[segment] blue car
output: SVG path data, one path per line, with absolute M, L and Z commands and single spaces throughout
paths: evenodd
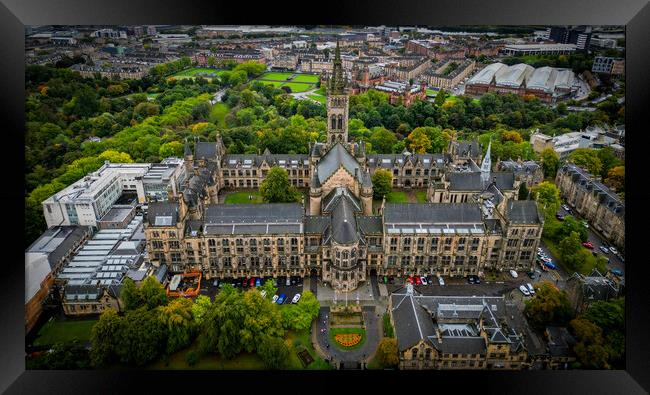
M 260 278 L 256 278 L 255 286 L 257 287 L 261 286 L 261 282 Z
M 276 303 L 280 305 L 283 304 L 286 298 L 286 294 L 281 294 Z
M 554 270 L 558 268 L 550 261 L 544 263 L 546 267 L 552 270 Z
M 612 271 L 611 269 L 612 274 L 617 275 L 615 276 L 621 277 L 623 276 L 623 272 L 621 270 L 617 269 L 613 269 Z

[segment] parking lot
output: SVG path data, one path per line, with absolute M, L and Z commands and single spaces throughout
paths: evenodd
M 215 286 L 215 279 L 207 280 L 202 283 L 200 294 L 201 295 L 209 296 L 212 300 L 217 295 L 222 285 L 227 283 L 233 285 L 236 289 L 245 291 L 250 288 L 250 282 L 251 278 L 246 279 L 240 279 L 226 278 L 224 279 L 217 279 L 219 285 Z M 285 303 L 290 303 L 294 296 L 298 293 L 302 294 L 303 288 L 303 278 L 297 277 L 290 277 L 289 282 L 290 285 L 286 285 L 287 277 L 277 277 L 277 286 L 278 290 L 275 294 L 280 295 L 285 294 L 286 296 Z M 264 284 L 265 280 L 273 280 L 273 277 L 260 278 L 260 284 Z M 244 280 L 248 280 L 248 284 L 245 288 L 243 284 Z

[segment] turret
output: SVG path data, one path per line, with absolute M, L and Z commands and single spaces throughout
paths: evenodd
M 362 181 L 360 194 L 360 198 L 362 203 L 364 215 L 372 215 L 372 209 L 373 189 L 372 180 L 368 167 L 362 175 Z
M 318 175 L 318 165 L 316 162 L 312 176 L 310 184 L 310 203 L 309 207 L 310 215 L 321 215 L 321 208 L 322 190 L 320 181 Z

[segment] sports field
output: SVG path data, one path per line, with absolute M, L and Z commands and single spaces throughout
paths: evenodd
M 319 76 L 312 74 L 303 74 L 287 72 L 268 72 L 259 77 L 259 80 L 264 83 L 273 85 L 278 88 L 285 86 L 289 87 L 292 93 L 296 93 L 308 91 L 316 88 L 316 84 L 319 80 Z
M 219 75 L 225 71 L 223 70 L 218 70 L 210 68 L 189 68 L 191 69 L 184 70 L 173 75 L 168 78 L 173 79 L 181 79 L 194 78 L 200 75 L 201 76 L 209 80 L 214 77 Z

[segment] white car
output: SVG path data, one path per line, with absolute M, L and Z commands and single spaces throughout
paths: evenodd
M 612 246 L 608 248 L 610 249 L 609 250 L 614 254 L 618 254 L 618 252 L 616 248 Z
M 442 277 L 438 277 L 438 281 L 441 286 L 444 286 L 445 284 L 445 283 Z
M 284 285 L 289 286 L 291 285 L 290 278 L 291 277 L 287 277 L 286 282 L 287 283 Z
M 260 292 L 262 297 L 265 298 L 266 296 L 266 290 L 263 290 Z
M 293 297 L 292 302 L 294 304 L 298 303 L 298 300 L 299 302 L 301 295 L 299 294 L 297 294 Z
M 526 285 L 530 294 L 533 295 L 535 295 L 535 291 L 534 288 L 531 283 L 527 283 Z
M 517 272 L 514 270 L 510 270 L 510 273 L 513 278 L 517 278 L 518 276 Z
M 426 286 L 427 284 L 428 286 L 428 282 L 425 276 L 421 276 L 421 280 L 422 284 Z
M 566 205 L 562 205 L 562 207 L 565 211 L 569 212 L 572 210 Z
M 522 284 L 519 288 L 520 291 L 526 296 L 530 296 L 530 293 L 527 287 L 523 285 Z
M 277 294 L 273 296 L 272 301 L 274 303 L 276 303 L 279 297 Z

